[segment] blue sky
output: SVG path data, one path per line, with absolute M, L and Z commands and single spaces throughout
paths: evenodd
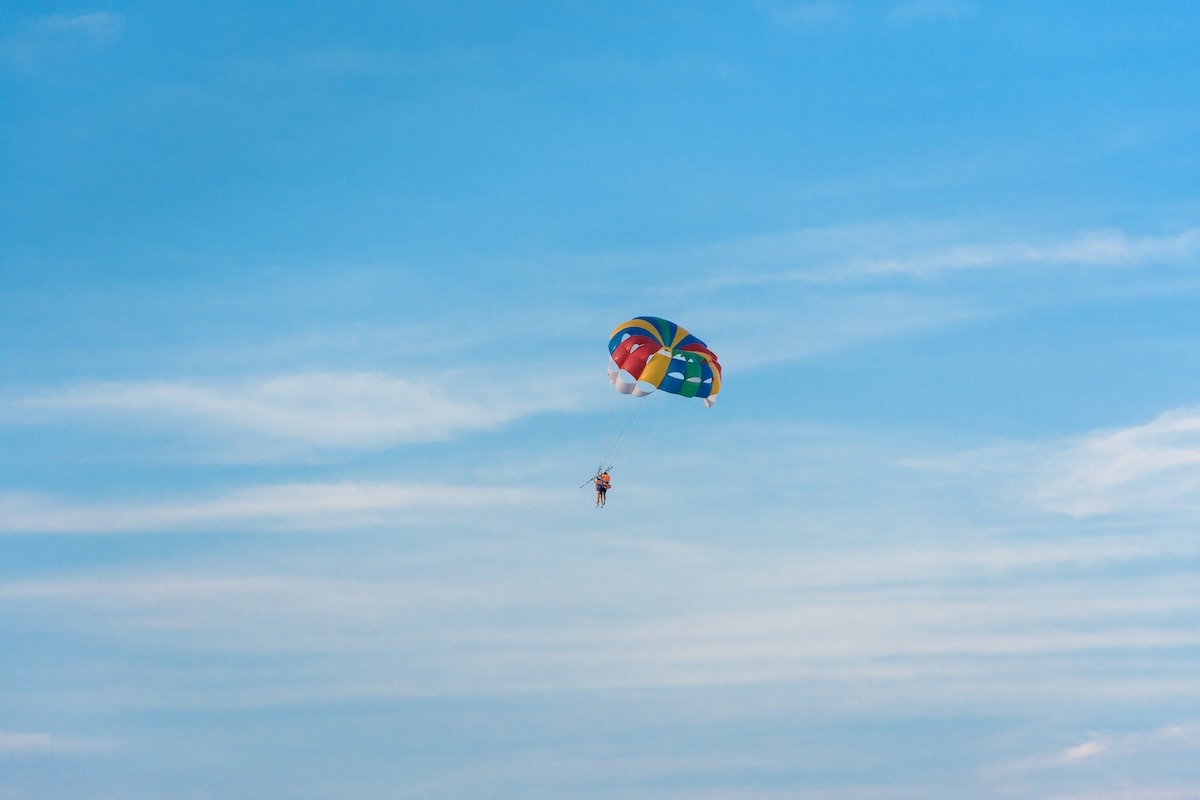
M 893 1 L 676 3 L 114 3 L 85 7 L 16 0 L 0 9 L 0 759 L 0 798 L 752 798 L 1186 798 L 1200 795 L 1200 376 L 1200 11 L 1185 3 Z M 725 377 L 718 404 L 616 395 L 605 377 L 607 335 L 618 322 L 639 314 L 667 316 L 697 334 L 721 357 Z M 634 416 L 616 455 L 609 506 L 598 512 L 583 482 Z

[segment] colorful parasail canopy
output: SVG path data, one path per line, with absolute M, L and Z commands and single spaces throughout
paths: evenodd
M 701 398 L 707 408 L 712 406 L 720 389 L 721 367 L 716 356 L 703 342 L 675 323 L 654 316 L 642 316 L 621 323 L 612 332 L 609 344 L 610 358 L 608 375 L 618 392 L 641 397 L 658 389 L 681 396 Z

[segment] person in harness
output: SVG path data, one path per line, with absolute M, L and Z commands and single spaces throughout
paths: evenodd
M 596 493 L 596 507 L 604 507 L 606 500 L 606 494 L 611 485 L 611 479 L 608 471 L 603 471 L 594 478 Z

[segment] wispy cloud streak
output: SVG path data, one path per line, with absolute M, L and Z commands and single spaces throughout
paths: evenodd
M 893 11 L 893 16 L 900 19 L 957 19 L 964 13 L 962 5 L 956 0 L 912 0 L 899 4 Z
M 706 260 L 716 264 L 726 262 L 738 270 L 715 278 L 713 286 L 758 285 L 785 282 L 829 284 L 891 276 L 926 278 L 951 271 L 1041 267 L 1125 267 L 1176 262 L 1200 255 L 1200 228 L 1161 236 L 1135 236 L 1116 230 L 1091 231 L 1057 242 L 994 241 L 977 243 L 921 244 L 910 240 L 930 237 L 930 232 L 915 228 L 910 232 L 890 226 L 861 226 L 798 232 L 717 245 L 705 250 Z
M 120 15 L 106 12 L 93 12 L 78 14 L 56 14 L 43 17 L 38 24 L 43 31 L 65 34 L 79 34 L 95 40 L 103 40 L 117 37 L 124 28 L 124 19 Z
M 1158 235 L 1141 235 L 1119 230 L 1095 230 L 1060 237 L 1004 237 L 963 223 L 892 222 L 804 229 L 677 250 L 616 256 L 605 260 L 606 268 L 660 272 L 668 275 L 655 291 L 665 304 L 678 302 L 678 275 L 687 275 L 690 296 L 708 299 L 708 308 L 690 312 L 693 329 L 724 331 L 721 349 L 730 370 L 760 367 L 851 348 L 866 343 L 938 331 L 1004 315 L 1050 298 L 1060 299 L 1066 277 L 1077 282 L 1080 303 L 1107 284 L 1138 272 L 1160 278 L 1200 259 L 1200 227 Z M 1009 278 L 1016 274 L 1027 282 L 1020 292 L 1012 291 Z M 1006 281 L 1003 287 L 983 284 L 992 280 Z
M 41 752 L 47 752 L 52 749 L 54 742 L 53 738 L 48 734 L 42 733 L 26 733 L 0 730 L 0 755 L 27 754 Z
M 1101 666 L 1107 658 L 1174 651 L 1184 657 L 1200 645 L 1194 623 L 1200 604 L 1193 582 L 1179 576 L 1122 577 L 1108 567 L 1152 564 L 1179 547 L 1079 544 L 976 551 L 877 552 L 788 558 L 773 568 L 740 563 L 725 549 L 701 549 L 682 554 L 584 539 L 517 552 L 458 545 L 431 571 L 412 562 L 411 552 L 333 580 L 242 563 L 225 569 L 63 576 L 0 582 L 0 606 L 5 614 L 64 620 L 129 642 L 170 631 L 173 645 L 192 651 L 339 653 L 344 662 L 336 686 L 309 690 L 396 693 L 751 684 L 776 681 L 831 681 L 862 686 L 899 681 L 918 693 L 946 696 L 949 677 L 966 682 L 984 703 L 1004 694 L 1013 664 L 1020 664 L 1028 679 L 1022 693 L 1065 691 L 1049 660 L 1066 658 L 1097 671 L 1069 691 L 1113 696 Z M 381 653 L 407 666 L 391 677 L 373 674 Z M 1149 681 L 1122 689 L 1126 697 L 1156 691 Z M 1196 693 L 1200 684 L 1164 669 L 1163 680 L 1186 680 Z M 1010 591 L 1014 579 L 1024 587 L 1018 595 Z M 351 653 L 375 653 L 361 662 Z
M 0 533 L 102 533 L 168 531 L 243 526 L 258 529 L 285 528 L 307 530 L 324 530 L 394 523 L 396 513 L 428 509 L 469 509 L 487 505 L 534 505 L 548 501 L 548 495 L 535 490 L 512 487 L 345 482 L 320 484 L 300 483 L 242 489 L 211 498 L 143 503 L 77 503 L 39 494 L 23 493 L 0 494 Z
M 519 418 L 544 412 L 577 408 L 583 404 L 583 393 L 567 382 L 538 386 L 534 392 L 524 383 L 504 383 L 487 375 L 415 378 L 373 373 L 309 373 L 281 375 L 263 379 L 219 382 L 177 381 L 122 381 L 82 383 L 0 400 L 0 420 L 18 424 L 102 417 L 130 419 L 183 433 L 197 426 L 209 433 L 254 437 L 315 448 L 378 449 L 405 443 L 446 440 L 460 433 L 494 428 Z
M 814 26 L 836 20 L 844 15 L 844 11 L 839 4 L 830 0 L 812 0 L 808 2 L 789 2 L 778 0 L 759 0 L 757 6 L 760 12 L 774 25 L 785 28 Z
M 1075 516 L 1082 517 L 1136 510 L 1149 511 L 1185 504 L 1190 507 L 1198 505 L 1194 493 L 1200 486 L 1200 409 L 1169 411 L 1150 423 L 1114 431 L 1097 432 L 1072 443 L 1050 458 L 1044 468 L 1047 474 L 1036 496 L 1045 507 Z
M 1155 754 L 1179 757 L 1184 753 L 1200 750 L 1200 720 L 1190 720 L 1153 729 L 1118 733 L 1092 733 L 1083 741 L 1050 754 L 1041 754 L 1019 759 L 991 770 L 991 774 L 1024 773 L 1052 770 L 1058 771 L 1072 769 L 1094 768 L 1102 763 Z
M 0 42 L 0 63 L 6 61 L 24 71 L 32 71 L 52 59 L 58 60 L 67 59 L 80 50 L 93 50 L 112 43 L 120 37 L 125 27 L 125 18 L 118 14 L 106 12 L 65 13 L 46 15 L 30 21 L 13 34 Z
M 913 467 L 957 474 L 964 479 L 985 477 L 998 490 L 1020 498 L 1031 507 L 1079 518 L 1121 514 L 1163 515 L 1192 512 L 1200 505 L 1200 408 L 1170 410 L 1149 423 L 1041 443 L 1013 443 L 988 446 L 945 458 L 915 459 L 905 462 Z
M 94 751 L 108 747 L 112 743 L 99 739 L 70 737 L 38 732 L 26 732 L 7 730 L 0 730 L 0 758 L 14 758 Z

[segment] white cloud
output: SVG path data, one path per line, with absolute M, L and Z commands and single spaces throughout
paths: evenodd
M 117 14 L 102 12 L 93 12 L 80 14 L 54 14 L 39 19 L 39 27 L 46 31 L 59 34 L 72 35 L 78 34 L 97 41 L 108 40 L 120 35 L 124 27 L 124 18 Z
M 73 420 L 96 415 L 136 420 L 141 427 L 152 423 L 185 435 L 195 427 L 237 438 L 235 444 L 244 445 L 243 436 L 315 448 L 381 449 L 401 444 L 449 439 L 460 433 L 495 428 L 524 416 L 581 407 L 585 393 L 569 382 L 548 385 L 531 375 L 503 383 L 493 375 L 446 376 L 413 378 L 373 373 L 307 373 L 282 375 L 256 380 L 218 382 L 124 381 L 85 383 L 13 398 L 0 404 L 0 413 L 12 421 Z
M 1197 506 L 1195 494 L 1200 485 L 1200 408 L 1169 411 L 1150 423 L 1114 431 L 1102 431 L 1068 443 L 1057 452 L 1049 455 L 1041 466 L 1041 484 L 1036 491 L 1037 500 L 1044 507 L 1079 517 L 1134 511 L 1162 510 L 1184 504 L 1189 507 Z
M 992 241 L 948 243 L 936 241 L 955 234 L 941 227 L 893 226 L 860 226 L 801 231 L 712 246 L 700 254 L 707 263 L 728 263 L 731 269 L 716 276 L 713 287 L 764 284 L 781 282 L 836 283 L 896 275 L 926 278 L 949 271 L 1039 267 L 1126 267 L 1182 261 L 1200 254 L 1200 229 L 1194 228 L 1163 236 L 1135 236 L 1116 230 L 1089 231 L 1057 242 Z
M 1021 502 L 1026 506 L 1082 519 L 1117 514 L 1148 514 L 1156 516 L 1193 513 L 1200 503 L 1200 407 L 1170 410 L 1149 423 L 1044 442 L 1014 442 L 991 445 L 950 456 L 906 460 L 902 463 L 916 469 L 934 471 L 966 481 L 977 480 L 990 493 Z
M 111 43 L 120 37 L 124 28 L 124 19 L 121 15 L 104 12 L 92 12 L 80 14 L 56 14 L 44 16 L 28 22 L 12 35 L 0 42 L 0 58 L 23 71 L 32 71 L 51 60 L 63 60 L 84 49 L 95 49 Z
M 111 744 L 105 740 L 88 738 L 68 737 L 43 733 L 24 732 L 0 730 L 0 759 L 30 756 L 40 756 L 64 753 L 75 753 L 100 750 Z
M 1094 739 L 1073 747 L 1067 749 L 1062 755 L 1062 760 L 1066 762 L 1077 761 L 1093 757 L 1104 752 L 1110 748 L 1107 743 L 1101 740 Z
M 751 312 L 714 311 L 712 328 L 725 331 L 718 353 L 728 374 L 842 350 L 866 343 L 929 332 L 978 319 L 981 314 L 959 300 L 915 296 L 898 293 L 872 293 L 845 298 L 803 298 L 781 312 L 761 307 Z
M 24 733 L 0 730 L 0 755 L 25 754 L 51 751 L 54 741 L 50 735 L 42 733 Z
M 994 774 L 1015 773 L 1069 769 L 1079 770 L 1095 767 L 1102 763 L 1157 754 L 1167 754 L 1173 757 L 1183 757 L 1184 753 L 1200 750 L 1200 721 L 1193 720 L 1167 725 L 1155 729 L 1129 732 L 1119 734 L 1093 733 L 1085 740 L 1053 754 L 1030 756 L 1004 765 L 994 770 Z M 1088 795 L 1088 797 L 1194 797 L 1194 793 L 1177 793 L 1165 789 L 1162 794 L 1148 791 L 1143 794 L 1114 794 Z
M 157 648 L 169 644 L 193 651 L 339 653 L 339 667 L 329 686 L 303 690 L 375 693 L 748 684 L 776 681 L 854 682 L 857 691 L 891 682 L 953 702 L 962 700 L 947 684 L 952 678 L 975 693 L 973 703 L 989 703 L 1014 693 L 1130 699 L 1153 694 L 1156 674 L 1116 689 L 1097 674 L 1062 686 L 1060 660 L 1091 666 L 1115 651 L 1129 657 L 1200 646 L 1200 636 L 1189 623 L 1200 606 L 1189 580 L 1158 575 L 1080 583 L 1061 579 L 1106 559 L 1132 565 L 1170 550 L 1089 542 L 990 550 L 900 550 L 808 555 L 765 566 L 763 558 L 744 559 L 728 547 L 656 550 L 587 536 L 551 538 L 531 548 L 496 547 L 494 542 L 462 540 L 433 555 L 428 540 L 353 566 L 357 575 L 333 577 L 286 573 L 276 564 L 239 563 L 199 570 L 56 576 L 0 583 L 0 606 L 6 614 L 134 643 L 149 635 Z M 1026 677 L 1019 690 L 1009 684 L 1014 663 Z M 1192 675 L 1176 692 L 1200 693 Z M 406 667 L 383 676 L 375 670 L 398 662 Z
M 1194 800 L 1200 796 L 1200 784 L 1175 784 L 1169 783 L 1161 785 L 1142 782 L 1132 786 L 1117 788 L 1095 788 L 1067 793 L 1056 793 L 1053 800 Z
M 1118 230 L 1094 230 L 1058 237 L 1012 237 L 967 223 L 900 221 L 803 229 L 682 249 L 619 254 L 595 260 L 596 267 L 614 273 L 646 273 L 662 276 L 657 286 L 643 287 L 642 294 L 667 309 L 687 302 L 687 325 L 720 353 L 725 369 L 760 368 L 882 340 L 945 329 L 1035 305 L 1049 297 L 1061 302 L 1064 278 L 1076 279 L 1080 296 L 1110 288 L 1098 278 L 1116 278 L 1117 271 L 1160 268 L 1160 272 L 1192 263 L 1200 256 L 1200 227 L 1158 235 L 1138 235 Z M 1016 271 L 1029 281 L 1020 293 L 1008 286 L 992 292 L 951 278 L 977 276 L 982 279 Z M 685 274 L 687 291 L 679 294 Z
M 517 487 L 345 482 L 341 483 L 299 483 L 242 489 L 211 498 L 147 503 L 78 503 L 42 495 L 23 493 L 0 494 L 0 533 L 104 533 L 169 531 L 185 529 L 242 527 L 275 529 L 326 530 L 395 523 L 397 514 L 425 509 L 471 509 L 483 506 L 529 506 L 547 502 L 550 494 Z
M 956 19 L 962 16 L 964 10 L 962 4 L 956 0 L 911 0 L 897 6 L 893 13 L 896 17 L 906 19 Z
M 0 605 L 9 611 L 48 620 L 52 627 L 75 625 L 129 644 L 149 637 L 158 648 L 173 645 L 189 650 L 253 653 L 336 653 L 348 658 L 354 653 L 405 651 L 417 637 L 426 642 L 463 609 L 500 608 L 506 599 L 495 591 L 473 585 L 418 577 L 340 578 L 248 571 L 236 566 L 227 572 L 174 571 L 0 582 Z
M 1063 755 L 1063 763 L 1082 759 L 1103 756 L 1115 758 L 1126 757 L 1151 751 L 1163 751 L 1176 752 L 1200 749 L 1200 719 L 1163 726 L 1150 730 L 1136 731 L 1114 736 L 1097 736 L 1077 746 L 1068 749 Z
M 809 27 L 848 17 L 851 12 L 857 13 L 862 11 L 853 5 L 829 0 L 810 0 L 806 2 L 782 0 L 759 0 L 756 5 L 761 13 L 774 24 L 783 28 Z M 964 4 L 958 0 L 909 0 L 894 6 L 890 13 L 893 18 L 906 20 L 937 19 L 959 19 L 965 12 Z
M 766 0 L 758 3 L 759 10 L 772 22 L 782 27 L 792 27 L 799 26 L 806 27 L 825 23 L 841 17 L 844 13 L 841 5 L 830 0 L 816 0 L 812 2 L 781 2 L 777 0 Z

